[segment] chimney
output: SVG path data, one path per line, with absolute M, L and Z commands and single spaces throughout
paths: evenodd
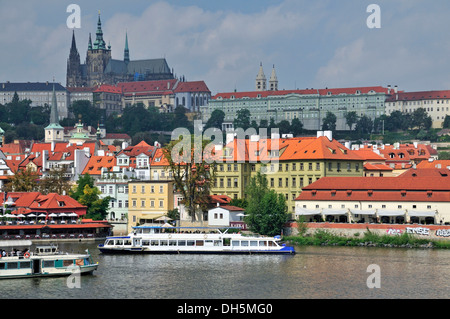
M 396 84 L 394 87 L 394 93 L 396 93 L 397 95 L 398 91 L 398 87 Z
M 391 85 L 388 85 L 388 94 L 391 94 Z

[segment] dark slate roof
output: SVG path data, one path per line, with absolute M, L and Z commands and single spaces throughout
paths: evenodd
M 4 92 L 17 91 L 17 92 L 24 91 L 53 91 L 53 83 L 55 87 L 55 91 L 66 91 L 65 87 L 58 83 L 44 82 L 17 82 L 13 83 L 9 82 L 0 83 L 0 92 Z
M 132 75 L 136 73 L 143 74 L 151 73 L 156 74 L 170 74 L 171 72 L 169 67 L 165 59 L 149 59 L 143 60 L 129 61 L 127 65 L 123 60 L 117 60 L 111 59 L 108 63 L 106 67 L 104 73 L 126 74 L 125 73 Z

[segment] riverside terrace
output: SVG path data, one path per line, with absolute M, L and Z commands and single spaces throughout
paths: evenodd
M 52 223 L 53 222 L 35 223 L 20 223 L 16 222 L 11 224 L 4 225 L 4 222 L 0 227 L 0 239 L 3 240 L 26 239 L 64 239 L 71 240 L 104 238 L 110 234 L 112 226 L 105 221 L 95 221 L 88 219 L 81 219 L 83 220 L 67 224 L 60 221 Z
M 319 220 L 358 223 L 409 224 L 425 224 L 450 225 L 450 171 L 446 169 L 412 169 L 396 177 L 325 177 L 303 188 L 302 192 L 295 200 L 296 209 L 295 214 L 303 217 L 303 221 Z

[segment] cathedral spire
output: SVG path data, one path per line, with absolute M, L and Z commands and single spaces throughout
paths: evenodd
M 103 38 L 103 34 L 101 25 L 100 12 L 101 11 L 99 11 L 97 27 L 96 35 L 96 39 L 94 42 L 93 49 L 101 49 L 105 50 L 106 48 L 105 42 Z
M 91 33 L 89 33 L 88 49 L 88 50 L 92 50 L 92 44 L 91 37 Z
M 124 62 L 128 63 L 130 60 L 129 55 L 128 40 L 127 35 L 127 31 L 126 33 L 125 45 L 124 54 Z
M 77 53 L 76 43 L 75 38 L 74 30 L 73 29 L 72 41 L 70 51 L 71 55 L 73 53 Z

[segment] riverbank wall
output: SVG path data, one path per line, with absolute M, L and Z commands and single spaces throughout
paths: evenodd
M 304 230 L 304 235 L 313 235 L 318 230 L 324 230 L 334 235 L 344 237 L 360 237 L 368 230 L 373 233 L 379 235 L 400 235 L 404 233 L 412 234 L 419 238 L 438 240 L 450 240 L 450 225 L 430 225 L 408 224 L 381 224 L 359 223 L 352 224 L 346 223 L 331 223 L 326 222 L 322 223 L 301 223 L 300 228 Z M 299 233 L 299 225 L 295 222 L 291 222 L 284 230 L 283 235 L 288 236 L 297 236 Z

